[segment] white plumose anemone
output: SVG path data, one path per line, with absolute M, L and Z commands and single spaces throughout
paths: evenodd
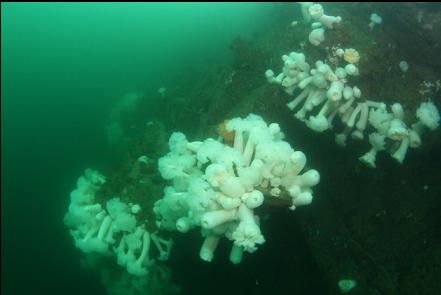
M 233 147 L 211 139 L 207 139 L 196 146 L 180 134 L 173 134 L 170 141 L 170 153 L 159 160 L 161 176 L 173 182 L 164 190 L 164 197 L 155 203 L 154 211 L 157 216 L 157 224 L 161 229 L 178 231 L 184 233 L 195 227 L 200 227 L 205 238 L 200 251 L 200 258 L 206 261 L 211 261 L 220 239 L 223 235 L 234 242 L 230 254 L 230 262 L 239 263 L 242 259 L 243 252 L 255 252 L 259 245 L 266 242 L 254 211 L 264 203 L 264 191 L 267 197 L 283 196 L 288 202 L 291 198 L 291 209 L 310 204 L 313 198 L 311 187 L 318 184 L 320 178 L 317 170 L 309 170 L 301 174 L 307 160 L 303 153 L 296 151 L 284 140 L 279 124 L 266 124 L 261 117 L 251 114 L 246 119 L 234 118 L 226 123 L 227 132 L 234 132 Z M 305 64 L 303 55 L 294 53 L 283 57 L 287 68 L 309 70 L 309 65 Z M 163 159 L 170 158 L 181 160 L 172 165 Z M 267 77 L 272 77 L 273 73 L 267 73 Z M 196 149 L 188 149 L 193 145 Z

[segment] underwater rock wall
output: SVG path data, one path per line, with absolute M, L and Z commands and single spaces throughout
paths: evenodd
M 329 47 L 336 43 L 345 48 L 357 48 L 361 55 L 360 72 L 357 82 L 365 97 L 381 100 L 389 104 L 399 102 L 404 105 L 408 116 L 413 114 L 420 103 L 430 97 L 436 106 L 440 107 L 440 89 L 435 86 L 441 74 L 438 64 L 441 60 L 436 49 L 440 44 L 439 36 L 434 36 L 432 28 L 439 26 L 436 16 L 440 14 L 439 7 L 433 11 L 431 4 L 384 5 L 355 3 L 345 4 L 324 4 L 332 15 L 341 15 L 343 19 L 339 27 L 326 32 L 326 39 L 320 47 L 315 47 L 303 41 L 310 30 L 302 25 L 290 26 L 292 19 L 286 18 L 285 26 L 278 24 L 251 42 L 237 44 L 240 40 L 235 40 L 235 66 L 230 84 L 225 85 L 213 105 L 217 104 L 220 98 L 234 107 L 225 116 L 223 112 L 211 112 L 210 121 L 219 122 L 225 117 L 255 112 L 280 123 L 290 141 L 300 144 L 302 149 L 314 152 L 313 165 L 324 170 L 328 178 L 325 184 L 321 184 L 323 197 L 315 204 L 317 212 L 305 210 L 294 218 L 301 225 L 316 262 L 327 279 L 328 285 L 332 293 L 338 294 L 336 282 L 343 277 L 356 278 L 362 294 L 432 294 L 440 286 L 435 277 L 441 274 L 436 267 L 441 260 L 437 245 L 440 243 L 435 225 L 440 219 L 440 207 L 436 196 L 441 193 L 440 180 L 438 172 L 441 162 L 438 151 L 441 143 L 441 133 L 438 129 L 425 138 L 425 146 L 409 154 L 405 164 L 401 166 L 384 156 L 378 156 L 382 165 L 379 171 L 370 171 L 352 156 L 363 153 L 362 145 L 358 143 L 348 149 L 343 150 L 333 145 L 333 138 L 327 134 L 316 134 L 307 130 L 299 123 L 294 121 L 285 106 L 289 98 L 278 86 L 261 84 L 249 92 L 241 88 L 241 84 L 234 81 L 255 81 L 255 71 L 262 73 L 268 68 L 279 68 L 282 54 L 299 48 L 316 60 L 329 55 Z M 370 13 L 379 13 L 383 18 L 383 23 L 368 31 Z M 249 64 L 257 56 L 267 56 L 264 66 L 260 63 L 245 70 L 242 65 Z M 410 64 L 409 72 L 403 72 L 398 65 L 404 59 Z M 229 92 L 234 89 L 237 96 L 232 97 Z M 350 167 L 342 174 L 341 167 Z M 293 10 L 295 5 L 285 4 Z
M 307 37 L 311 30 L 309 25 L 302 24 L 300 9 L 294 2 L 274 5 L 275 24 L 250 41 L 236 38 L 229 44 L 235 58 L 231 65 L 213 65 L 212 71 L 197 79 L 192 77 L 176 83 L 161 95 L 163 103 L 157 112 L 167 117 L 165 123 L 153 121 L 144 127 L 144 133 L 132 139 L 131 149 L 124 164 L 111 174 L 96 197 L 100 203 L 118 194 L 122 200 L 139 204 L 144 208 L 151 208 L 161 196 L 165 185 L 156 168 L 158 159 L 167 152 L 167 137 L 174 131 L 182 131 L 192 140 L 209 137 L 218 138 L 220 124 L 226 119 L 255 113 L 272 122 L 279 122 L 287 141 L 301 150 L 308 151 L 308 162 L 320 171 L 322 182 L 316 188 L 315 195 L 319 196 L 307 210 L 299 209 L 292 215 L 267 209 L 268 219 L 263 229 L 275 229 L 289 225 L 294 233 L 270 233 L 265 239 L 279 239 L 291 247 L 283 254 L 266 251 L 264 244 L 258 258 L 252 257 L 244 267 L 254 275 L 250 266 L 279 263 L 281 282 L 278 291 L 300 291 L 293 286 L 289 289 L 287 282 L 291 279 L 313 282 L 302 270 L 307 269 L 318 275 L 316 291 L 328 294 L 339 294 L 337 282 L 342 279 L 353 279 L 357 281 L 356 294 L 434 294 L 440 289 L 441 265 L 440 239 L 441 235 L 439 225 L 441 213 L 439 198 L 441 191 L 440 166 L 441 129 L 436 130 L 426 137 L 424 146 L 409 153 L 403 166 L 380 153 L 377 160 L 382 166 L 376 170 L 370 170 L 357 160 L 357 155 L 364 153 L 366 146 L 359 141 L 344 149 L 335 145 L 333 136 L 328 133 L 315 133 L 293 118 L 286 104 L 291 98 L 280 86 L 267 83 L 264 73 L 267 68 L 280 69 L 282 64 L 280 57 L 289 51 L 303 51 L 313 65 L 318 60 L 332 57 L 333 46 L 357 49 L 361 57 L 359 65 L 360 75 L 353 78 L 365 97 L 380 100 L 390 105 L 399 101 L 405 108 L 407 117 L 413 115 L 420 104 L 430 98 L 439 109 L 441 91 L 437 83 L 441 76 L 441 59 L 438 52 L 441 40 L 434 32 L 439 31 L 439 6 L 435 11 L 430 4 L 381 5 L 365 3 L 339 4 L 323 3 L 327 13 L 342 16 L 342 21 L 326 32 L 325 40 L 318 46 L 309 43 Z M 196 245 L 177 239 L 179 258 L 170 257 L 180 278 L 187 281 L 186 289 L 195 292 L 209 288 L 210 284 L 226 280 L 225 273 L 215 272 L 220 278 L 210 278 L 208 274 L 200 274 L 208 280 L 196 287 L 195 278 L 185 272 L 186 263 L 197 263 L 187 256 Z M 272 267 L 258 271 L 259 281 L 246 290 L 269 291 L 278 285 Z M 369 18 L 373 12 L 381 15 L 384 21 L 369 31 Z M 250 287 L 254 278 L 235 272 Z M 141 212 L 143 220 L 155 220 L 152 212 Z M 404 59 L 410 66 L 407 72 L 402 70 L 399 65 Z M 304 253 L 306 258 L 295 260 L 296 251 Z M 227 286 L 220 286 L 216 294 L 228 291 Z M 148 157 L 147 162 L 138 161 L 143 154 Z M 219 264 L 210 266 L 231 270 Z M 293 19 L 300 22 L 293 26 Z M 151 231 L 158 229 L 152 225 Z

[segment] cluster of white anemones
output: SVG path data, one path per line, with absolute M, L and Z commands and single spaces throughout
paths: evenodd
M 304 22 L 308 23 L 312 20 L 313 21 L 311 25 L 312 30 L 309 35 L 308 38 L 311 44 L 317 46 L 325 40 L 325 29 L 332 29 L 336 23 L 340 23 L 343 19 L 339 16 L 334 16 L 326 15 L 324 12 L 323 6 L 319 4 L 315 4 L 312 2 L 297 2 L 300 4 L 301 10 L 303 16 Z
M 277 199 L 285 195 L 291 199 L 291 209 L 312 203 L 312 187 L 319 182 L 319 173 L 315 170 L 309 170 L 300 175 L 306 164 L 306 156 L 300 151 L 295 151 L 285 140 L 278 124 L 274 123 L 267 125 L 261 117 L 252 114 L 244 119 L 235 118 L 227 122 L 227 130 L 234 133 L 234 145 L 230 146 L 210 138 L 200 142 L 189 142 L 183 133 L 172 133 L 169 142 L 170 153 L 159 160 L 159 170 L 163 178 L 172 181 L 172 185 L 166 187 L 163 198 L 156 202 L 154 211 L 157 215 L 157 225 L 161 229 L 185 233 L 196 227 L 200 227 L 202 234 L 205 238 L 200 251 L 201 260 L 211 261 L 220 238 L 224 236 L 233 241 L 233 246 L 230 253 L 230 260 L 234 263 L 240 263 L 244 251 L 253 252 L 265 241 L 260 229 L 258 217 L 253 210 L 263 204 L 265 195 Z
M 78 179 L 76 189 L 71 192 L 71 202 L 67 213 L 64 219 L 65 224 L 70 228 L 71 235 L 74 239 L 75 246 L 86 253 L 94 253 L 107 256 L 115 254 L 118 264 L 126 268 L 129 274 L 137 276 L 147 276 L 149 269 L 155 262 L 149 256 L 151 240 L 156 247 L 158 254 L 157 260 L 167 260 L 173 242 L 160 238 L 157 233 L 150 233 L 143 225 L 139 225 L 135 216 L 141 209 L 138 204 L 127 204 L 118 198 L 113 198 L 106 202 L 106 208 L 95 202 L 95 194 L 105 182 L 105 177 L 96 171 L 86 168 L 85 174 Z
M 376 130 L 369 135 L 369 141 L 372 147 L 369 151 L 358 159 L 372 168 L 376 168 L 375 164 L 376 154 L 380 151 L 385 150 L 387 145 L 391 146 L 390 150 L 391 156 L 400 163 L 404 161 L 408 148 L 417 148 L 421 146 L 421 137 L 425 129 L 433 130 L 439 127 L 440 115 L 435 105 L 431 102 L 425 102 L 420 105 L 416 112 L 417 122 L 412 124 L 410 128 L 404 123 L 404 112 L 401 104 L 396 103 L 391 106 L 391 112 L 387 111 L 386 107 L 373 110 L 369 113 L 369 121 L 371 126 Z M 390 144 L 386 144 L 388 140 Z
M 405 125 L 403 107 L 398 103 L 393 104 L 389 113 L 386 103 L 369 100 L 362 100 L 360 88 L 349 86 L 348 77 L 360 75 L 357 65 L 360 59 L 359 53 L 354 49 L 336 49 L 334 55 L 343 59 L 348 63 L 344 66 L 333 69 L 328 64 L 318 60 L 312 70 L 303 53 L 293 52 L 282 57 L 284 65 L 281 73 L 276 76 L 272 70 L 266 70 L 265 75 L 269 83 L 280 84 L 288 94 L 293 95 L 295 90 L 299 91 L 296 97 L 286 105 L 292 111 L 303 103 L 302 107 L 296 112 L 294 116 L 316 132 L 321 132 L 333 128 L 333 120 L 338 116 L 345 129 L 335 135 L 336 142 L 341 146 L 345 146 L 349 135 L 356 140 L 363 140 L 365 130 L 371 125 L 375 131 L 369 135 L 369 141 L 372 146 L 371 151 L 359 158 L 370 167 L 375 167 L 375 156 L 377 152 L 386 149 L 386 146 L 391 146 L 391 153 L 393 158 L 402 164 L 408 147 L 415 148 L 420 146 L 422 130 L 421 125 L 433 130 L 439 125 L 439 114 L 434 104 L 430 102 L 421 104 L 417 112 L 418 123 L 409 128 Z M 322 106 L 319 112 L 308 116 L 310 112 L 320 105 Z M 397 148 L 396 141 L 401 142 Z M 387 141 L 391 141 L 388 145 Z
M 338 67 L 334 69 L 329 65 L 320 60 L 315 63 L 315 68 L 312 68 L 306 61 L 304 53 L 292 52 L 288 55 L 283 55 L 282 58 L 284 65 L 281 73 L 276 76 L 272 70 L 267 70 L 265 74 L 268 82 L 279 84 L 283 87 L 286 93 L 293 95 L 295 90 L 300 90 L 300 93 L 291 101 L 287 105 L 289 109 L 294 110 L 303 103 L 303 106 L 295 113 L 295 117 L 300 120 L 305 122 L 308 127 L 318 132 L 321 132 L 331 128 L 334 119 L 338 114 L 342 119 L 351 129 L 354 127 L 357 115 L 362 110 L 362 115 L 359 121 L 356 125 L 357 130 L 354 131 L 354 136 L 363 137 L 363 131 L 366 127 L 368 107 L 378 107 L 375 103 L 359 104 L 354 107 L 361 96 L 361 92 L 359 88 L 355 86 L 351 86 L 348 81 L 349 77 L 359 75 L 359 71 L 356 64 L 359 60 L 359 55 L 357 51 L 351 48 L 346 50 L 340 49 L 336 49 L 336 55 L 348 62 L 344 67 Z M 315 108 L 322 106 L 318 114 L 306 116 Z

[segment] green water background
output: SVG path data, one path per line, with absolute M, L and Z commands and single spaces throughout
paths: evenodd
M 267 11 L 271 4 L 223 3 L 212 4 L 148 3 L 115 3 L 107 4 L 85 3 L 1 3 L 1 86 L 2 228 L 1 290 L 6 294 L 104 294 L 98 277 L 81 269 L 79 261 L 82 253 L 75 249 L 62 220 L 69 203 L 69 193 L 85 167 L 91 167 L 104 171 L 115 163 L 115 158 L 106 141 L 106 127 L 111 109 L 124 94 L 133 91 L 153 93 L 163 84 L 178 83 L 182 77 L 201 77 L 215 63 L 229 63 L 232 57 L 227 45 L 235 37 L 252 38 L 253 34 L 266 24 Z

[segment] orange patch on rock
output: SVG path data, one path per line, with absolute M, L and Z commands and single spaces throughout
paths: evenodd
M 224 143 L 228 145 L 232 146 L 234 141 L 235 133 L 236 132 L 232 131 L 231 132 L 227 130 L 226 126 L 229 121 L 230 120 L 224 120 L 223 122 L 219 124 L 218 128 L 219 134 L 223 139 Z

